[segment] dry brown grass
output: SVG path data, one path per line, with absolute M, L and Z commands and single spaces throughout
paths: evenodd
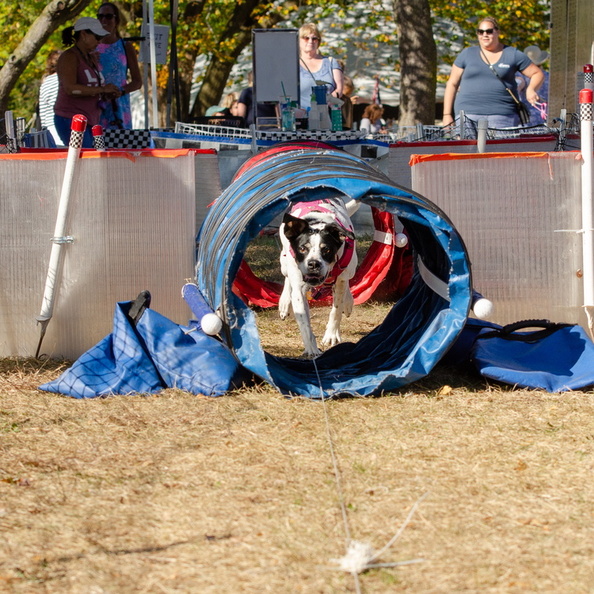
M 332 569 L 331 560 L 345 554 L 346 538 L 325 424 L 325 410 L 337 456 L 351 536 L 380 548 L 393 536 L 417 498 L 429 493 L 395 545 L 381 558 L 386 562 L 424 558 L 422 564 L 372 570 L 359 577 L 363 593 L 408 592 L 592 592 L 594 581 L 594 413 L 591 393 L 550 394 L 489 387 L 476 378 L 436 373 L 424 381 L 380 398 L 335 400 L 324 404 L 299 398 L 288 400 L 264 385 L 212 399 L 169 389 L 155 396 L 116 397 L 84 401 L 42 393 L 35 387 L 60 374 L 60 364 L 3 359 L 0 366 L 0 591 L 20 593 L 261 593 L 331 593 L 356 591 L 353 576 Z M 273 346 L 272 334 L 289 343 L 290 321 L 279 331 L 271 317 L 265 342 Z M 358 307 L 355 316 L 372 317 L 373 308 Z M 325 309 L 315 315 L 325 321 Z

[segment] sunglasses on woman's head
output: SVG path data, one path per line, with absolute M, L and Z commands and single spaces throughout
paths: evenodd
M 494 28 L 490 28 L 488 29 L 477 29 L 477 34 L 480 35 L 486 34 L 488 35 L 492 35 L 495 29 Z
M 113 20 L 111 19 L 115 18 L 115 14 L 111 13 L 106 13 L 104 14 L 97 14 L 97 19 L 100 20 L 104 19 L 109 20 Z
M 319 37 L 315 36 L 302 36 L 303 41 L 304 40 L 319 41 Z

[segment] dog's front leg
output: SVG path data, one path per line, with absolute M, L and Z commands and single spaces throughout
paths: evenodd
M 324 336 L 321 343 L 325 346 L 333 346 L 341 342 L 340 328 L 343 311 L 349 315 L 352 310 L 354 300 L 350 289 L 348 280 L 342 275 L 337 280 L 333 290 L 333 302 L 329 318 Z
M 299 328 L 305 349 L 303 355 L 308 358 L 315 358 L 322 354 L 317 345 L 315 336 L 311 327 L 310 313 L 306 295 L 308 288 L 307 284 L 302 283 L 291 283 L 291 303 L 294 316 Z
M 302 284 L 300 288 L 294 288 L 292 292 L 292 299 L 291 299 L 294 316 L 299 328 L 305 348 L 303 355 L 307 358 L 315 358 L 321 355 L 321 351 L 318 347 L 311 325 L 309 305 L 306 296 L 308 288 L 307 284 Z
M 279 315 L 282 320 L 284 320 L 288 317 L 290 313 L 291 303 L 291 284 L 289 278 L 285 277 L 283 289 L 281 295 L 279 299 Z

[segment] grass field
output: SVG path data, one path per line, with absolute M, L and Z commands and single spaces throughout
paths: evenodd
M 287 399 L 263 383 L 213 399 L 173 390 L 145 396 L 121 396 L 83 401 L 38 391 L 37 386 L 58 376 L 66 365 L 55 361 L 2 359 L 0 369 L 0 592 L 97 594 L 160 593 L 437 593 L 594 592 L 594 401 L 592 393 L 547 394 L 492 385 L 466 371 L 438 369 L 422 381 L 376 398 L 351 398 L 320 402 L 299 398 Z M 303 350 L 294 321 L 281 322 L 276 311 L 258 311 L 258 325 L 265 351 L 295 357 Z M 401 535 L 377 560 L 382 563 L 414 563 L 370 569 L 356 577 L 337 568 L 350 539 L 368 543 L 378 552 L 403 527 Z M 358 305 L 344 331 L 345 340 L 358 340 L 386 316 L 387 304 Z M 265 268 L 278 250 L 271 242 L 270 253 L 248 254 L 253 269 Z M 327 308 L 314 308 L 313 323 L 318 335 L 326 320 Z M 416 503 L 418 507 L 408 523 L 404 522 Z

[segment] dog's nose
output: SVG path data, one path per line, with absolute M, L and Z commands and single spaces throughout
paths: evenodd
M 316 272 L 320 270 L 321 266 L 321 265 L 320 261 L 316 260 L 309 260 L 308 263 L 308 271 L 312 272 Z

